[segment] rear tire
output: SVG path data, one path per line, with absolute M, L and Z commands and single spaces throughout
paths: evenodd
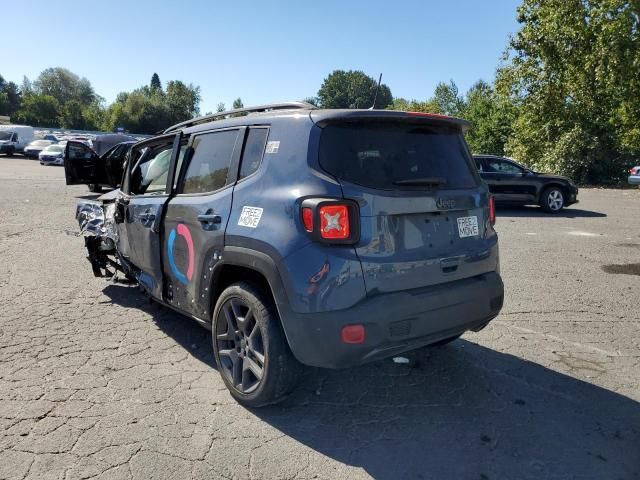
M 548 187 L 542 193 L 540 201 L 540 205 L 546 212 L 556 214 L 560 212 L 564 208 L 565 204 L 565 197 L 564 193 L 561 188 L 557 187 Z
M 249 283 L 241 282 L 231 285 L 221 293 L 215 307 L 212 320 L 212 340 L 214 353 L 219 372 L 231 395 L 241 404 L 248 407 L 259 407 L 282 401 L 295 386 L 301 367 L 290 351 L 275 308 L 268 296 Z

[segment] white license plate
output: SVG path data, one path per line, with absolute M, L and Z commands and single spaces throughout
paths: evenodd
M 478 221 L 477 216 L 469 216 L 467 217 L 459 217 L 457 220 L 459 233 L 459 237 L 462 238 L 473 236 L 478 236 L 479 234 Z

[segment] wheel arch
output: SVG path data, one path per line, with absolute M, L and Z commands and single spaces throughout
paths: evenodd
M 566 197 L 567 195 L 567 186 L 562 184 L 562 183 L 553 181 L 547 184 L 542 185 L 538 196 L 538 202 L 541 202 L 543 200 L 543 196 L 547 190 L 548 190 L 555 187 L 561 190 L 564 196 Z
M 271 257 L 261 252 L 243 247 L 226 246 L 222 255 L 222 260 L 215 266 L 211 276 L 209 289 L 210 293 L 209 300 L 209 319 L 212 317 L 216 303 L 222 292 L 230 285 L 239 281 L 245 281 L 254 285 L 271 298 L 278 314 L 279 321 L 287 339 L 287 344 L 289 342 L 281 305 L 287 301 L 286 293 L 275 262 Z

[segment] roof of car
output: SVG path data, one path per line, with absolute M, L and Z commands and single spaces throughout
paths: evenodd
M 262 119 L 270 117 L 278 117 L 295 113 L 309 114 L 311 120 L 321 126 L 334 121 L 383 120 L 393 119 L 413 123 L 421 123 L 425 121 L 432 123 L 455 125 L 465 130 L 469 128 L 470 123 L 464 119 L 432 113 L 374 109 L 320 109 L 311 104 L 304 102 L 285 102 L 277 104 L 271 104 L 233 110 L 211 114 L 185 121 L 167 128 L 164 132 L 166 134 L 198 125 L 203 125 L 222 120 L 231 120 L 238 118 L 239 123 L 246 123 L 246 117 L 258 116 Z

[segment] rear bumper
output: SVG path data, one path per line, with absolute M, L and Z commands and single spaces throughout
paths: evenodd
M 628 183 L 632 185 L 640 185 L 640 175 L 630 175 L 628 178 Z
M 496 271 L 474 277 L 429 287 L 379 295 L 362 301 L 351 308 L 329 312 L 302 314 L 291 311 L 285 304 L 278 305 L 289 344 L 294 355 L 301 363 L 313 366 L 332 368 L 348 367 L 372 361 L 424 346 L 462 333 L 468 330 L 480 329 L 496 316 L 502 307 L 504 292 L 502 280 Z M 361 324 L 365 326 L 366 338 L 363 344 L 346 344 L 341 342 L 341 330 L 344 325 Z

